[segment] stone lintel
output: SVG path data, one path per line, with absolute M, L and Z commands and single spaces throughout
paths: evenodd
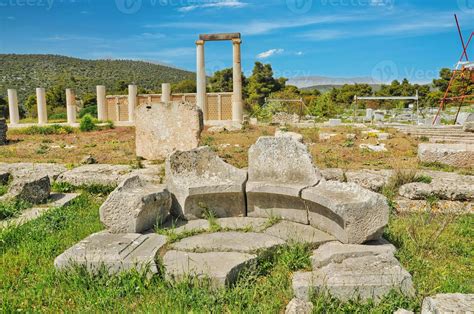
M 217 34 L 201 34 L 199 35 L 199 39 L 205 41 L 217 41 L 228 40 L 239 39 L 241 38 L 241 34 L 239 33 L 219 33 Z

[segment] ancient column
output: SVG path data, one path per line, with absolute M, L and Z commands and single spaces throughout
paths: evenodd
M 106 90 L 105 86 L 100 85 L 96 87 L 97 91 L 97 110 L 98 120 L 104 121 L 107 120 L 107 116 L 106 99 Z
M 137 105 L 137 86 L 135 85 L 129 85 L 128 88 L 128 118 L 129 122 L 134 122 L 135 120 L 135 116 L 134 118 L 135 113 L 135 109 Z
M 235 122 L 242 123 L 243 119 L 243 111 L 242 88 L 242 78 L 241 55 L 241 39 L 232 39 L 233 47 L 233 87 L 232 110 L 232 120 Z
M 10 124 L 14 125 L 19 123 L 19 113 L 18 104 L 17 91 L 14 89 L 8 89 L 7 93 L 8 93 L 9 113 L 10 120 Z
M 206 83 L 205 61 L 204 48 L 204 42 L 205 41 L 201 40 L 196 41 L 197 51 L 197 79 L 196 83 L 197 87 L 197 93 L 196 98 L 197 106 L 202 110 L 203 114 L 204 120 L 207 120 L 207 106 Z
M 67 123 L 71 125 L 76 123 L 76 103 L 75 94 L 74 90 L 70 89 L 66 89 L 66 96 L 67 116 Z
M 171 101 L 171 85 L 168 83 L 164 83 L 162 84 L 162 88 L 161 101 L 163 102 L 167 102 Z
M 48 120 L 47 117 L 46 96 L 45 89 L 43 88 L 36 88 L 37 105 L 38 117 L 38 124 L 43 125 L 43 124 L 47 124 Z

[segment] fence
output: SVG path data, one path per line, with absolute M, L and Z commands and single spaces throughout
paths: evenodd
M 215 121 L 232 120 L 232 92 L 228 93 L 207 93 L 207 113 L 204 113 L 208 120 Z M 110 95 L 106 97 L 106 109 L 107 119 L 116 122 L 129 120 L 128 109 L 128 95 Z M 161 102 L 161 94 L 139 94 L 137 97 L 137 105 L 148 103 Z M 177 93 L 171 95 L 171 101 L 185 101 L 196 104 L 196 93 Z

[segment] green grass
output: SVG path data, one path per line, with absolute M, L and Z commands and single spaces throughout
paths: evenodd
M 1 185 L 0 183 L 0 196 L 1 196 L 5 195 L 8 191 L 9 188 L 8 185 Z
M 102 229 L 98 216 L 98 209 L 105 197 L 85 192 L 66 207 L 51 210 L 38 219 L 16 228 L 0 230 L 0 293 L 2 297 L 1 312 L 121 312 L 200 313 L 204 312 L 223 313 L 276 313 L 281 312 L 292 297 L 291 276 L 294 271 L 310 269 L 310 250 L 307 246 L 296 244 L 281 248 L 273 254 L 260 259 L 256 267 L 245 272 L 230 290 L 213 290 L 206 284 L 190 279 L 177 283 L 166 281 L 160 276 L 149 278 L 137 272 L 126 273 L 118 276 L 109 276 L 102 273 L 96 276 L 89 276 L 80 267 L 69 273 L 55 272 L 53 265 L 54 258 L 71 246 L 87 236 Z M 392 216 L 390 225 L 386 232 L 386 237 L 399 247 L 398 257 L 402 263 L 413 275 L 418 294 L 414 300 L 394 294 L 387 297 L 379 304 L 362 304 L 358 302 L 341 303 L 322 295 L 314 296 L 315 312 L 336 313 L 391 313 L 400 307 L 419 310 L 422 295 L 441 292 L 472 292 L 473 272 L 469 262 L 472 258 L 473 220 L 472 215 L 455 217 L 444 229 L 444 216 L 412 215 Z M 418 226 L 415 236 L 417 242 L 412 240 L 412 226 Z M 434 244 L 429 241 L 441 229 L 441 233 Z
M 0 221 L 4 220 L 18 216 L 20 212 L 32 206 L 30 203 L 20 200 L 9 200 L 5 201 L 1 201 L 0 204 Z

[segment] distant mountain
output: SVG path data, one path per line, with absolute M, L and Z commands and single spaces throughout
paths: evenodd
M 368 84 L 379 85 L 380 83 L 373 80 L 373 78 L 367 77 L 340 78 L 335 77 L 313 76 L 307 76 L 305 77 L 295 77 L 289 79 L 288 84 L 297 86 L 299 88 L 303 88 L 321 86 L 340 86 L 346 84 L 364 84 L 362 83 Z
M 24 101 L 28 96 L 34 94 L 37 87 L 43 87 L 47 89 L 57 84 L 62 84 L 68 88 L 73 88 L 78 96 L 87 93 L 95 93 L 95 85 L 105 85 L 110 92 L 121 80 L 127 84 L 136 84 L 141 88 L 153 91 L 159 90 L 163 82 L 174 83 L 188 79 L 195 79 L 195 73 L 163 65 L 142 61 L 120 60 L 86 60 L 56 55 L 34 55 L 0 54 L 0 96 L 6 97 L 8 87 L 17 89 L 20 103 Z
M 333 88 L 340 88 L 344 85 L 315 85 L 317 86 L 312 86 L 301 88 L 303 90 L 318 90 L 323 93 L 329 91 Z M 372 88 L 372 90 L 377 91 L 381 89 L 381 84 L 369 84 Z

